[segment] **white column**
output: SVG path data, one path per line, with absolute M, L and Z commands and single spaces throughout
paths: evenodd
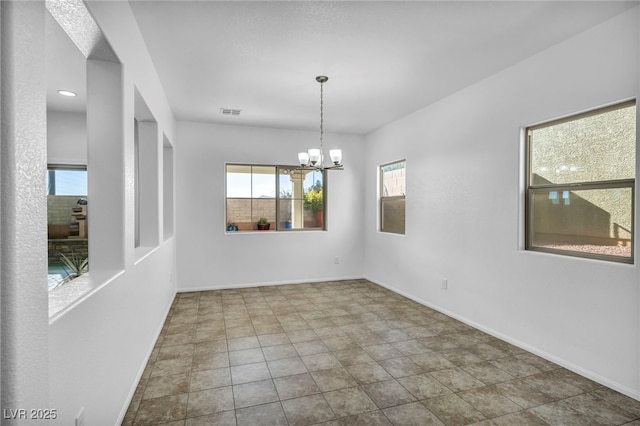
M 0 331 L 2 339 L 0 406 L 7 409 L 49 408 L 47 250 L 47 211 L 45 179 L 47 164 L 46 141 L 46 81 L 44 72 L 45 64 L 45 2 L 0 1 L 0 40 L 1 74 L 0 119 L 2 123 L 0 142 L 0 168 L 2 175 L 0 182 L 0 293 L 1 309 Z M 2 425 L 24 424 L 24 420 L 3 419 Z

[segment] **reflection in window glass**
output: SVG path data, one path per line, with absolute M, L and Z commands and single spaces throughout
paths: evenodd
M 88 192 L 87 185 L 87 173 L 86 169 L 70 168 L 71 169 L 57 168 L 49 168 L 47 175 L 47 191 L 48 195 L 63 195 L 86 196 Z
M 405 198 L 399 198 L 397 199 L 383 199 L 381 204 L 382 206 L 382 223 L 381 230 L 385 232 L 401 234 L 405 233 Z
M 531 221 L 535 232 L 532 236 L 531 244 L 536 247 L 560 250 L 566 250 L 631 258 L 632 216 L 632 198 L 633 192 L 631 188 L 612 188 L 610 189 L 576 190 L 568 191 L 540 191 L 533 194 Z

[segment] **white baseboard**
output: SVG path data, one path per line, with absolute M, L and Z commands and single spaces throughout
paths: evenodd
M 300 284 L 336 281 L 360 279 L 364 278 L 361 276 L 342 276 L 344 277 L 318 278 L 283 281 L 260 282 L 237 284 L 218 285 L 206 284 L 190 287 L 182 288 L 178 288 L 176 292 L 181 293 L 199 291 L 234 289 L 254 287 L 275 286 L 281 285 Z
M 640 401 L 640 391 L 632 389 L 624 385 L 613 381 L 590 370 L 586 369 L 566 360 L 504 334 L 475 322 L 465 317 L 411 295 L 390 285 L 386 284 L 365 276 L 366 279 L 387 289 L 410 299 L 420 304 L 430 308 L 462 322 L 472 327 L 545 359 L 580 375 L 623 394 L 629 397 Z
M 156 343 L 161 333 L 170 311 L 172 305 L 175 298 L 174 295 L 169 302 L 168 306 L 166 307 L 164 316 L 155 334 L 154 338 L 150 347 L 148 350 L 143 363 L 138 373 L 131 389 L 126 399 L 126 403 L 123 407 L 119 416 L 117 424 L 122 424 L 127 412 L 129 406 L 137 389 L 137 387 L 143 375 L 152 353 Z

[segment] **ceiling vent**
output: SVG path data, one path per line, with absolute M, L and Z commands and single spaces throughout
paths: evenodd
M 222 108 L 220 110 L 221 115 L 226 116 L 239 116 L 241 112 L 242 111 L 238 109 Z

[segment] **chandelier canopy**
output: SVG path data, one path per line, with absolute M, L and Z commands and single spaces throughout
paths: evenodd
M 342 149 L 333 149 L 329 150 L 329 154 L 332 164 L 330 165 L 324 165 L 324 140 L 323 142 L 324 131 L 323 127 L 324 123 L 324 118 L 323 111 L 324 107 L 323 92 L 323 86 L 328 80 L 328 76 L 317 76 L 316 81 L 320 83 L 320 148 L 311 148 L 304 152 L 297 153 L 300 166 L 300 169 L 309 170 L 327 170 L 332 169 L 339 170 L 343 170 L 342 159 Z

